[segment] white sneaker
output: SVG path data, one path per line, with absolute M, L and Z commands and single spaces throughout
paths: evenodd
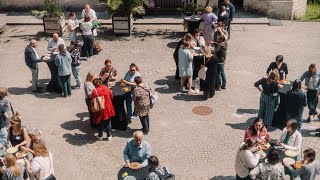
M 196 94 L 196 91 L 191 89 L 188 91 L 188 94 Z
M 195 94 L 199 94 L 200 92 L 197 88 L 195 91 Z
M 112 137 L 112 135 L 108 137 L 107 136 L 107 141 L 111 141 Z
M 131 116 L 130 119 L 135 119 L 137 117 L 135 116 Z
M 91 61 L 91 58 L 89 57 L 88 56 L 86 60 L 88 61 Z
M 103 141 L 103 136 L 99 137 L 100 136 L 97 136 L 98 140 Z

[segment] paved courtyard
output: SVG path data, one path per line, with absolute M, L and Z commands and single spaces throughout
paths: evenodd
M 130 37 L 115 37 L 101 28 L 98 39 L 104 49 L 99 55 L 93 57 L 92 61 L 83 61 L 81 71 L 83 81 L 87 72 L 92 71 L 98 73 L 102 67 L 105 59 L 110 58 L 117 69 L 120 77 L 124 76 L 130 63 L 135 62 L 140 68 L 140 72 L 144 81 L 152 85 L 159 93 L 160 99 L 150 113 L 151 123 L 151 131 L 145 138 L 151 145 L 153 155 L 158 157 L 161 164 L 167 166 L 181 180 L 214 179 L 234 179 L 234 161 L 237 148 L 243 139 L 244 131 L 252 122 L 257 115 L 260 94 L 257 89 L 253 87 L 254 82 L 263 76 L 269 63 L 279 54 L 283 54 L 290 70 L 288 78 L 293 80 L 301 75 L 311 63 L 320 63 L 320 23 L 301 23 L 285 21 L 282 26 L 251 25 L 247 26 L 241 25 L 234 26 L 229 43 L 226 68 L 227 81 L 227 90 L 216 93 L 214 98 L 203 102 L 200 95 L 189 95 L 178 93 L 179 86 L 173 77 L 175 66 L 172 56 L 176 42 L 183 36 L 183 27 L 178 25 L 145 25 L 135 26 L 135 33 Z M 126 131 L 114 131 L 112 141 L 98 141 L 94 135 L 95 131 L 89 127 L 83 90 L 74 90 L 71 98 L 66 99 L 56 94 L 32 94 L 30 88 L 31 73 L 24 63 L 24 49 L 30 37 L 39 38 L 38 53 L 43 55 L 46 51 L 48 37 L 44 38 L 42 26 L 6 26 L 0 37 L 0 86 L 8 87 L 14 108 L 22 114 L 23 122 L 28 128 L 35 127 L 43 131 L 43 136 L 54 156 L 54 166 L 56 175 L 58 179 L 82 180 L 93 179 L 115 180 L 119 170 L 123 165 L 122 151 L 125 146 L 127 139 L 131 137 L 133 132 L 141 128 L 140 120 L 136 118 Z M 309 147 L 315 148 L 320 158 L 320 149 L 319 138 L 315 136 L 315 129 L 320 127 L 320 122 L 303 123 L 303 149 Z M 45 87 L 50 77 L 49 69 L 45 63 L 39 63 L 40 71 L 39 75 L 41 86 Z M 192 113 L 193 108 L 200 105 L 212 107 L 213 111 L 209 116 L 199 116 Z M 271 131 L 272 138 L 278 138 L 280 130 Z M 306 109 L 304 119 L 308 115 Z M 72 84 L 76 83 L 72 77 Z

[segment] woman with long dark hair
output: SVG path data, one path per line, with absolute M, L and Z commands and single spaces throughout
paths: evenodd
M 287 119 L 293 119 L 297 120 L 298 124 L 298 130 L 301 131 L 302 121 L 302 117 L 304 108 L 307 104 L 305 95 L 301 88 L 301 83 L 300 79 L 298 79 L 293 82 L 293 84 L 292 88 L 287 94 L 286 101 L 286 105 Z
M 263 120 L 260 118 L 256 118 L 254 121 L 253 125 L 252 125 L 249 127 L 247 129 L 245 133 L 244 142 L 248 141 L 251 138 L 255 139 L 259 143 L 265 142 L 269 142 L 271 139 L 270 135 L 268 134 L 267 130 L 264 125 Z
M 307 102 L 309 110 L 309 113 L 308 122 L 315 119 L 315 118 L 317 115 L 319 120 L 320 118 L 320 113 L 318 116 L 318 113 L 316 109 L 317 108 L 318 100 L 318 92 L 320 85 L 320 72 L 319 72 L 316 64 L 311 64 L 306 72 L 302 75 L 300 79 L 301 81 L 305 80 L 305 86 L 307 89 Z
M 150 156 L 148 159 L 148 164 L 150 168 L 149 167 L 148 173 L 149 173 L 146 180 L 160 180 L 161 178 L 158 174 L 162 175 L 162 176 L 170 174 L 169 173 L 169 171 L 167 167 L 162 167 L 159 165 L 159 161 L 157 157 L 155 156 Z
M 256 82 L 254 85 L 261 93 L 259 110 L 258 117 L 263 119 L 264 123 L 266 127 L 271 126 L 275 109 L 277 105 L 278 100 L 278 96 L 277 92 L 280 87 L 282 87 L 279 83 L 279 74 L 277 70 L 273 70 L 268 77 L 269 78 L 263 78 Z M 262 90 L 260 87 L 261 84 Z

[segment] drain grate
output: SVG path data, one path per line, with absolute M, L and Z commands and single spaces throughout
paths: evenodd
M 193 108 L 192 111 L 194 114 L 204 116 L 210 115 L 213 111 L 213 109 L 207 106 L 197 106 Z

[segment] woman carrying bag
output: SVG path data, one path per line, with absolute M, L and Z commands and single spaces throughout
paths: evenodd
M 204 57 L 205 61 L 204 64 L 199 71 L 199 76 L 202 82 L 204 94 L 204 99 L 207 100 L 208 98 L 212 98 L 215 94 L 215 90 L 217 73 L 217 67 L 218 57 L 214 55 L 211 53 L 211 49 L 209 46 L 205 46 L 204 49 Z M 207 68 L 206 72 L 205 72 L 205 68 Z

